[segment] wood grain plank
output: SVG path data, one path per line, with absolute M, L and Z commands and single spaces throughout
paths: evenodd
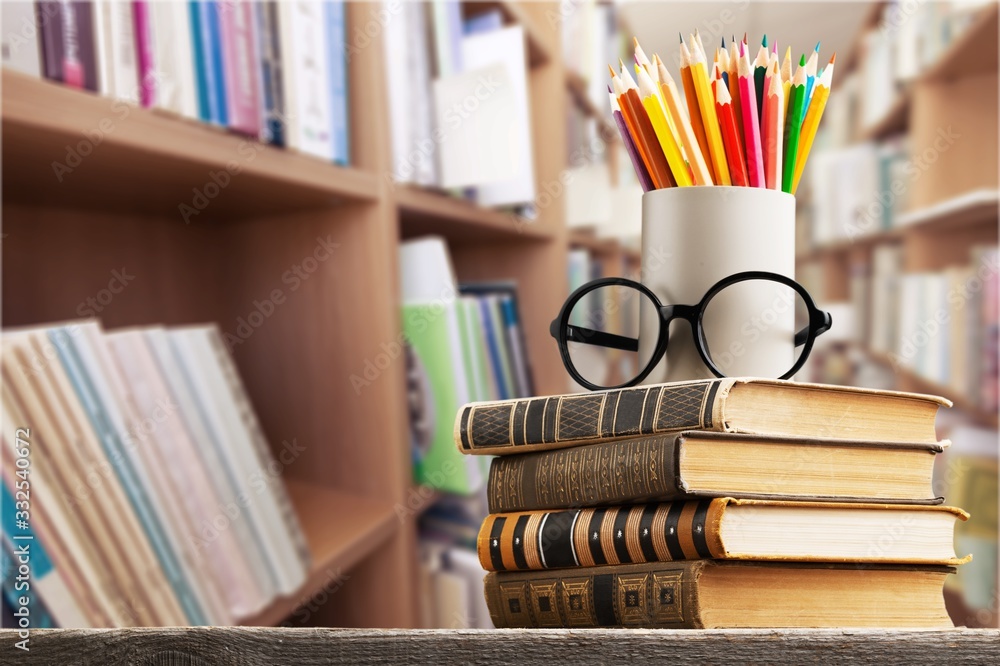
M 0 651 L 6 655 L 17 654 L 18 663 L 31 665 L 98 664 L 109 666 L 231 664 L 235 666 L 295 665 L 460 663 L 473 665 L 574 663 L 579 664 L 619 663 L 636 658 L 675 665 L 768 663 L 773 664 L 827 663 L 832 659 L 849 659 L 852 664 L 882 665 L 887 662 L 935 665 L 993 663 L 1000 650 L 1000 630 L 889 631 L 885 630 L 722 630 L 700 631 L 666 630 L 375 630 L 229 628 L 90 630 L 36 630 L 31 633 L 29 652 L 15 653 L 16 631 L 0 631 Z

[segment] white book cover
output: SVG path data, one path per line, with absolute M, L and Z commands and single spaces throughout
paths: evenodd
M 417 182 L 414 176 L 414 167 L 409 160 L 412 138 L 410 89 L 407 76 L 408 43 L 409 35 L 404 15 L 391 15 L 392 19 L 386 22 L 383 40 L 386 77 L 386 87 L 388 96 L 393 178 L 397 183 Z M 399 5 L 390 0 L 382 4 L 382 11 L 388 11 L 395 6 L 399 12 Z
M 192 327 L 168 331 L 171 337 L 198 371 L 191 374 L 198 391 L 198 399 L 209 405 L 214 421 L 213 427 L 226 441 L 227 464 L 235 468 L 244 486 L 244 491 L 251 501 L 246 513 L 257 521 L 264 536 L 263 543 L 269 565 L 277 579 L 279 592 L 286 595 L 295 592 L 305 580 L 306 573 L 296 551 L 294 541 L 288 530 L 270 485 L 273 481 L 280 483 L 281 479 L 272 480 L 268 472 L 260 467 L 251 437 L 232 397 L 231 391 L 216 358 L 209 337 L 213 332 L 213 327 Z
M 186 2 L 171 2 L 155 1 L 148 3 L 151 13 L 151 30 L 157 78 L 155 92 L 156 107 L 193 119 L 198 119 L 197 97 L 189 12 L 191 6 Z
M 22 1 L 5 1 L 0 4 L 0 24 L 2 28 L 0 38 L 0 48 L 2 48 L 2 67 L 33 76 L 41 77 L 40 35 L 35 14 L 35 3 Z
M 437 186 L 441 184 L 437 167 L 439 147 L 434 135 L 435 126 L 432 94 L 431 53 L 427 9 L 424 2 L 406 2 L 403 9 L 409 41 L 407 48 L 407 68 L 406 81 L 410 88 L 410 106 L 408 113 L 411 120 L 411 143 L 409 147 L 409 158 L 415 172 L 414 179 L 416 183 L 426 186 Z
M 477 188 L 478 203 L 485 206 L 498 206 L 529 203 L 535 199 L 535 183 L 526 54 L 524 29 L 518 25 L 497 30 L 465 36 L 462 42 L 463 67 L 468 71 L 479 69 L 502 63 L 510 83 L 514 107 L 513 112 L 504 123 L 498 123 L 492 130 L 506 142 L 506 156 L 515 166 L 515 176 L 505 181 L 481 184 Z M 499 88 L 490 94 L 501 92 Z
M 286 110 L 291 116 L 288 125 L 288 141 L 291 148 L 330 161 L 334 153 L 329 67 L 323 3 L 316 1 L 295 0 L 279 3 L 279 22 L 281 26 L 281 44 Z
M 222 513 L 232 506 L 238 506 L 239 489 L 232 470 L 225 465 L 217 436 L 210 428 L 204 413 L 204 406 L 196 401 L 196 393 L 187 376 L 184 360 L 176 355 L 165 329 L 155 328 L 144 331 L 147 340 L 156 358 L 158 368 L 169 386 L 184 424 L 194 442 L 198 442 L 200 459 L 217 494 L 218 510 Z M 255 614 L 274 598 L 277 590 L 268 573 L 267 566 L 263 559 L 263 546 L 256 541 L 247 520 L 236 520 L 229 523 L 220 537 L 224 537 L 231 533 L 231 538 L 235 541 L 234 546 L 249 568 L 255 600 L 249 611 Z M 206 529 L 206 538 L 212 536 L 212 530 L 218 531 L 213 525 Z

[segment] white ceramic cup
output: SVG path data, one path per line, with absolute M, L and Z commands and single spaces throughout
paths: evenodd
M 667 188 L 644 193 L 642 203 L 642 283 L 657 295 L 662 304 L 696 304 L 716 282 L 734 274 L 746 271 L 766 271 L 794 278 L 795 258 L 795 198 L 788 193 L 761 188 L 708 186 Z M 795 325 L 794 303 L 788 304 L 790 289 L 772 283 L 752 282 L 719 294 L 706 314 L 704 325 L 710 334 L 712 360 L 726 376 L 776 376 L 792 367 L 797 354 L 791 342 Z M 670 327 L 667 354 L 645 380 L 645 384 L 715 377 L 699 356 L 687 321 L 675 320 Z M 648 359 L 656 343 L 659 321 L 649 307 L 641 309 L 639 359 Z

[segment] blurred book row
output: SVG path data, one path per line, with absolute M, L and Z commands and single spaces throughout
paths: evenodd
M 92 627 L 179 625 L 233 625 L 256 615 L 278 597 L 294 593 L 305 580 L 311 558 L 281 477 L 286 465 L 294 461 L 299 445 L 286 442 L 280 463 L 273 456 L 221 335 L 215 326 L 133 328 L 104 332 L 96 321 L 3 331 L 3 548 L 10 557 L 28 539 L 31 549 L 31 581 L 23 587 L 16 577 L 4 575 L 4 601 L 17 610 L 21 594 L 31 594 L 29 608 L 43 622 L 31 626 Z
M 3 66 L 126 102 L 209 123 L 343 165 L 350 163 L 345 5 L 343 0 L 282 2 L 214 1 L 174 2 L 96 0 L 90 1 L 3 2 Z

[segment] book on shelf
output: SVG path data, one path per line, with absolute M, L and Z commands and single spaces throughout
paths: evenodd
M 959 565 L 972 559 L 957 557 L 953 543 L 956 522 L 968 520 L 968 513 L 952 507 L 861 504 L 830 502 L 795 502 L 718 497 L 710 499 L 578 509 L 490 514 L 482 525 L 476 544 L 480 562 L 486 571 L 535 570 L 704 559 L 770 561 L 888 563 Z
M 917 394 L 753 378 L 730 378 L 718 380 L 700 380 L 587 393 L 468 404 L 459 411 L 454 426 L 454 442 L 462 453 L 506 455 L 581 445 L 607 439 L 697 429 L 765 435 L 827 437 L 881 441 L 937 442 L 933 422 L 939 406 L 951 406 L 946 399 Z
M 728 495 L 787 500 L 829 500 L 884 503 L 933 504 L 942 502 L 932 488 L 934 458 L 949 445 L 948 440 L 932 443 L 859 441 L 818 437 L 783 437 L 692 431 L 679 433 L 634 437 L 546 451 L 498 456 L 491 463 L 487 492 L 491 513 L 559 508 L 564 506 L 583 507 Z M 890 479 L 882 471 L 888 467 L 895 471 Z M 572 486 L 564 482 L 566 478 L 574 479 Z
M 950 628 L 952 624 L 945 609 L 941 586 L 953 567 L 778 563 L 696 560 L 684 562 L 614 565 L 552 571 L 489 572 L 485 579 L 485 592 L 494 625 L 499 628 L 592 627 L 731 628 L 801 627 L 805 628 L 878 627 Z
M 98 323 L 90 320 L 4 332 L 3 391 L 4 422 L 32 424 L 33 526 L 65 588 L 37 589 L 60 626 L 122 626 L 233 624 L 258 613 L 279 595 L 289 595 L 302 585 L 310 562 L 303 535 L 251 405 L 216 326 L 167 329 L 156 327 L 104 332 Z M 3 454 L 5 468 L 17 458 L 17 443 L 5 434 Z M 5 484 L 16 480 L 5 474 Z
M 90 2 L 4 2 L 4 24 L 19 26 L 4 36 L 3 67 L 115 98 L 226 128 L 238 133 L 343 165 L 350 164 L 348 35 L 347 10 L 343 1 L 276 2 L 243 0 L 137 1 L 97 0 Z
M 513 283 L 472 284 L 461 286 L 457 283 L 445 241 L 437 236 L 403 242 L 400 251 L 403 335 L 413 354 L 411 393 L 415 394 L 424 427 L 414 434 L 414 472 L 417 483 L 428 483 L 442 490 L 461 493 L 475 492 L 486 483 L 486 461 L 461 457 L 453 446 L 451 426 L 453 413 L 461 404 L 474 399 L 495 399 L 527 395 L 531 389 L 531 374 L 518 315 L 516 287 Z

